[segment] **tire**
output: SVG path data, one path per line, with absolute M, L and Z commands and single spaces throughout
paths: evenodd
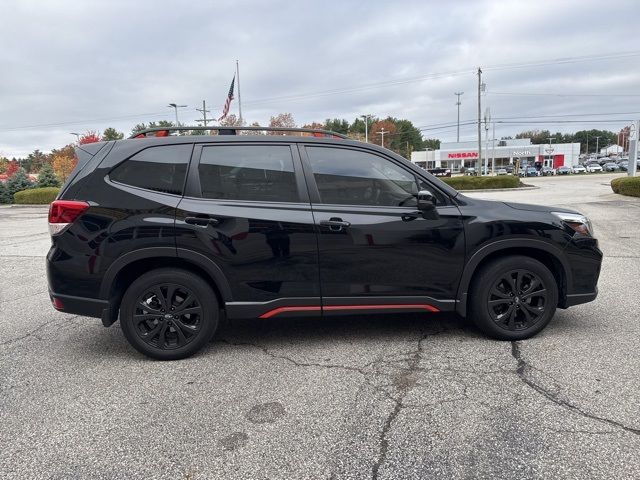
M 120 321 L 122 330 L 129 343 L 138 351 L 152 358 L 160 360 L 174 360 L 189 357 L 201 349 L 212 337 L 217 329 L 219 318 L 219 308 L 215 293 L 206 281 L 197 275 L 184 270 L 172 268 L 164 268 L 148 272 L 137 279 L 130 285 L 123 297 L 120 310 Z
M 532 337 L 544 328 L 554 316 L 558 301 L 558 286 L 555 278 L 548 268 L 540 262 L 530 257 L 522 256 L 510 256 L 495 260 L 481 268 L 474 277 L 471 287 L 469 303 L 469 315 L 471 319 L 482 332 L 491 337 L 502 340 L 520 340 Z M 514 290 L 516 283 L 519 287 Z

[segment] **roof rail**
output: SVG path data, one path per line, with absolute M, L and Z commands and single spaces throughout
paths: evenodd
M 156 133 L 156 137 L 168 136 L 169 132 L 186 131 L 208 131 L 215 130 L 219 132 L 223 135 L 237 135 L 237 131 L 265 131 L 309 133 L 314 134 L 314 136 L 327 136 L 345 139 L 350 138 L 345 135 L 335 132 L 329 130 L 306 128 L 272 127 L 251 126 L 247 127 L 235 126 L 192 126 L 194 127 L 182 126 L 178 127 L 173 126 L 169 127 L 160 127 L 148 128 L 137 132 L 128 138 L 141 138 L 146 137 L 148 133 Z

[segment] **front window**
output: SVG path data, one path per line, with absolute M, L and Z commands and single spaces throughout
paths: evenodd
M 416 195 L 418 191 L 415 176 L 389 160 L 374 154 L 362 151 L 342 148 L 326 147 L 307 147 L 306 149 L 320 195 L 321 202 L 325 204 L 388 206 L 417 206 Z

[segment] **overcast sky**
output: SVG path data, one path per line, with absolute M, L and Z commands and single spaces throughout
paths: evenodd
M 180 121 L 194 125 L 200 114 L 194 110 L 205 99 L 215 117 L 220 114 L 238 58 L 244 119 L 266 124 L 272 114 L 291 111 L 298 125 L 331 117 L 352 119 L 364 113 L 410 119 L 419 128 L 456 124 L 455 91 L 462 91 L 461 121 L 472 120 L 477 114 L 477 66 L 483 66 L 487 92 L 482 105 L 490 107 L 493 118 L 520 117 L 521 124 L 496 124 L 497 136 L 532 128 L 572 131 L 587 128 L 606 128 L 617 131 L 628 118 L 640 117 L 640 5 L 635 1 L 364 1 L 175 1 L 145 0 L 61 1 L 0 0 L 3 21 L 0 36 L 0 156 L 24 156 L 36 148 L 47 151 L 73 141 L 69 132 L 101 131 L 110 125 L 128 134 L 135 123 L 175 118 L 169 102 L 189 105 L 180 111 Z M 423 131 L 425 137 L 455 140 L 455 126 Z M 472 125 L 461 126 L 461 140 L 473 140 L 476 127 Z M 550 123 L 578 118 L 584 123 Z M 533 123 L 549 119 L 549 124 Z

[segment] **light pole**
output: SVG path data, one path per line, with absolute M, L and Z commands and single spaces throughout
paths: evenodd
M 601 136 L 595 136 L 596 140 L 596 151 L 595 149 L 596 156 L 597 158 L 598 152 L 599 142 L 599 138 L 601 138 Z
M 460 117 L 460 104 L 461 106 L 460 96 L 464 94 L 464 92 L 453 92 L 455 93 L 453 94 L 457 96 L 457 103 L 456 101 L 457 109 L 457 142 L 459 142 L 459 137 Z
M 365 114 L 367 115 L 361 115 L 360 117 L 364 119 L 365 125 L 365 142 L 368 143 L 368 118 L 372 116 L 369 114 Z
M 175 112 L 176 124 L 176 126 L 180 126 L 179 120 L 178 117 L 178 108 L 185 108 L 188 106 L 186 105 L 179 105 L 175 103 L 170 103 L 167 107 L 174 108 Z
M 77 143 L 79 143 L 80 139 L 80 133 L 72 132 L 70 132 L 71 135 L 75 135 L 77 139 Z

